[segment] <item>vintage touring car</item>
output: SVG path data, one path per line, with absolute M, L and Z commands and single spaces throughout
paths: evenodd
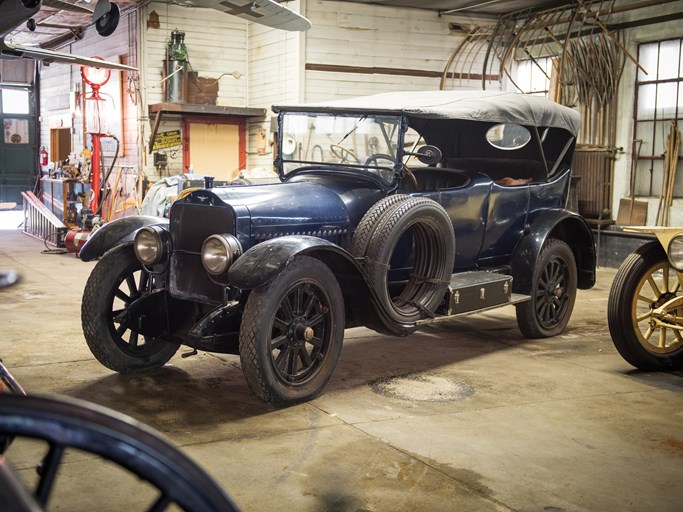
M 141 216 L 112 221 L 96 232 L 79 254 L 86 261 L 101 257 L 86 285 L 82 306 L 82 325 L 89 348 L 101 363 L 118 372 L 141 371 L 166 364 L 182 344 L 203 351 L 238 354 L 251 391 L 267 402 L 283 405 L 309 400 L 321 392 L 333 372 L 342 347 L 345 328 L 361 325 L 390 335 L 408 335 L 427 322 L 515 303 L 519 328 L 526 337 L 549 337 L 562 332 L 571 316 L 577 288 L 590 288 L 595 282 L 595 257 L 592 233 L 583 218 L 565 209 L 570 187 L 571 163 L 579 122 L 577 113 L 543 98 L 506 93 L 433 91 L 389 93 L 325 103 L 272 107 L 278 116 L 276 165 L 279 183 L 208 188 L 195 191 L 173 204 L 168 219 Z

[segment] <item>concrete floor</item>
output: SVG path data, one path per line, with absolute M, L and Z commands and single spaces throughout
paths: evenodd
M 596 288 L 579 292 L 576 308 L 566 334 L 549 340 L 525 340 L 518 331 L 512 308 L 436 324 L 405 338 L 382 336 L 365 329 L 348 330 L 339 364 L 323 395 L 309 403 L 281 410 L 272 409 L 249 394 L 237 357 L 202 354 L 184 359 L 178 353 L 165 368 L 143 375 L 118 375 L 101 366 L 87 350 L 80 327 L 80 298 L 92 264 L 80 262 L 74 255 L 41 254 L 43 243 L 14 231 L 0 231 L 0 269 L 15 268 L 25 277 L 20 285 L 0 292 L 1 357 L 29 393 L 68 395 L 113 408 L 156 428 L 208 471 L 244 511 L 296 510 L 381 511 L 413 510 L 520 511 L 677 511 L 683 508 L 683 373 L 648 373 L 637 371 L 616 354 L 605 323 L 606 299 L 615 270 L 600 269 Z M 86 455 L 73 456 L 60 475 L 61 496 L 67 503 L 53 508 L 74 511 L 140 509 L 144 494 L 127 475 L 101 476 L 103 464 Z M 33 448 L 20 446 L 8 456 L 20 473 L 30 480 L 37 459 Z

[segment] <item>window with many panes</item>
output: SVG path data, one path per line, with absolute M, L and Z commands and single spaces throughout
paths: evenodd
M 515 77 L 515 83 L 517 87 L 515 88 L 526 94 L 542 96 L 547 96 L 550 88 L 551 79 L 553 64 L 553 57 L 539 58 L 531 60 L 523 60 L 518 62 Z
M 668 188 L 666 182 L 665 163 L 670 152 L 668 141 L 672 128 L 679 131 L 683 123 L 683 61 L 681 54 L 683 47 L 683 38 L 639 44 L 637 57 L 639 62 L 648 73 L 639 70 L 637 75 L 634 113 L 634 134 L 632 148 L 633 158 L 636 163 L 636 195 L 657 197 Z M 678 172 L 674 172 L 674 184 L 673 197 L 683 197 L 683 179 L 681 175 L 680 157 L 676 165 Z

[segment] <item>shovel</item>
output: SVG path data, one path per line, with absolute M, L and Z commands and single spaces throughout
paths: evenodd
M 648 201 L 640 201 L 635 199 L 635 186 L 637 165 L 643 140 L 639 139 L 634 139 L 632 145 L 632 154 L 636 154 L 632 160 L 630 178 L 630 198 L 623 198 L 620 200 L 616 223 L 623 226 L 627 225 L 642 226 L 646 224 L 647 219 Z

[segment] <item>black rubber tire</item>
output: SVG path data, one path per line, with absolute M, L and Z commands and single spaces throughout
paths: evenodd
M 390 317 L 395 321 L 401 323 L 413 323 L 418 320 L 432 315 L 443 299 L 452 274 L 455 254 L 455 241 L 452 223 L 446 211 L 436 202 L 427 197 L 409 197 L 388 208 L 379 218 L 368 244 L 364 266 L 369 280 Z M 413 235 L 414 268 L 398 296 L 392 297 L 389 290 L 388 273 L 394 250 L 404 234 L 410 230 Z
M 369 208 L 359 223 L 354 233 L 350 253 L 357 258 L 364 258 L 366 254 L 368 245 L 378 224 L 379 219 L 386 214 L 387 210 L 392 209 L 398 204 L 410 198 L 411 196 L 403 194 L 392 195 L 382 198 Z
M 242 319 L 239 341 L 240 358 L 243 372 L 249 386 L 257 397 L 276 406 L 286 406 L 310 400 L 319 394 L 329 380 L 336 366 L 343 342 L 345 317 L 343 296 L 335 276 L 327 266 L 315 258 L 299 255 L 271 281 L 253 290 L 248 297 Z
M 115 3 L 111 3 L 111 8 L 109 12 L 98 19 L 95 23 L 96 29 L 99 35 L 105 37 L 110 35 L 114 32 L 118 25 L 120 20 L 120 9 Z
M 516 305 L 516 314 L 518 326 L 523 335 L 528 338 L 543 338 L 555 336 L 564 331 L 571 316 L 575 302 L 577 287 L 577 269 L 575 259 L 571 249 L 565 242 L 557 239 L 548 239 L 545 244 L 535 265 L 532 283 L 531 300 Z
M 155 486 L 160 491 L 159 504 L 176 503 L 182 510 L 197 512 L 218 512 L 238 510 L 236 506 L 215 481 L 198 465 L 153 429 L 127 416 L 96 405 L 70 398 L 23 396 L 0 393 L 0 433 L 17 437 L 45 440 L 49 444 L 50 450 L 41 467 L 35 498 L 41 510 L 45 509 L 55 485 L 59 485 L 57 476 L 61 464 L 67 464 L 60 455 L 66 449 L 74 448 L 97 455 L 122 467 Z M 153 510 L 149 502 L 143 510 Z M 14 502 L 6 503 L 12 511 Z M 18 506 L 16 510 L 30 510 Z M 167 510 L 161 505 L 159 509 Z
M 84 335 L 89 348 L 98 361 L 108 368 L 121 373 L 139 372 L 162 366 L 172 358 L 179 348 L 179 344 L 159 338 L 143 337 L 142 343 L 138 343 L 140 336 L 132 329 L 114 322 L 114 308 L 120 304 L 122 309 L 140 296 L 148 281 L 149 276 L 135 256 L 131 243 L 113 248 L 107 252 L 95 266 L 88 280 L 83 294 L 81 310 L 81 319 Z
M 647 313 L 682 293 L 676 271 L 670 265 L 665 251 L 658 241 L 652 241 L 641 246 L 624 260 L 616 274 L 609 294 L 607 314 L 609 328 L 612 340 L 620 355 L 628 362 L 637 368 L 648 371 L 675 370 L 683 369 L 683 336 L 673 330 L 667 338 L 667 329 L 664 330 L 664 347 L 659 348 L 661 329 L 656 328 L 646 337 L 651 326 Z M 657 291 L 653 288 L 648 277 L 657 285 Z M 677 316 L 683 316 L 683 311 L 678 310 Z M 656 344 L 648 342 L 652 339 Z

